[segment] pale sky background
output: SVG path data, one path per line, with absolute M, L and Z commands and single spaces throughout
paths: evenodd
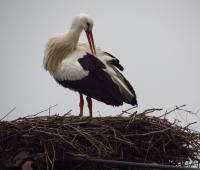
M 9 119 L 36 113 L 55 104 L 59 105 L 51 111 L 54 113 L 64 113 L 71 109 L 74 115 L 78 115 L 79 109 L 79 98 L 78 93 L 73 92 L 58 85 L 48 73 L 42 68 L 43 54 L 44 49 L 47 39 L 56 33 L 67 31 L 75 14 L 82 13 L 87 13 L 94 19 L 94 25 L 93 32 L 96 46 L 100 47 L 104 50 L 111 53 L 119 59 L 125 68 L 123 73 L 131 83 L 135 89 L 138 98 L 139 110 L 155 107 L 163 108 L 169 110 L 178 105 L 186 104 L 188 110 L 197 111 L 200 107 L 200 1 L 196 0 L 108 0 L 22 0 L 15 1 L 10 0 L 0 0 L 0 75 L 1 79 L 0 90 L 0 118 L 15 106 L 16 108 L 8 118 Z M 121 107 L 116 108 L 94 101 L 94 115 L 114 115 L 132 106 L 125 104 Z M 84 33 L 82 34 L 81 41 L 86 41 Z M 193 116 L 189 116 L 191 120 L 198 120 Z M 85 107 L 85 115 L 88 115 L 87 107 Z

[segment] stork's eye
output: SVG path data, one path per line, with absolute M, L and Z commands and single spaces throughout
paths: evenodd
M 86 23 L 88 27 L 90 27 L 90 23 L 88 22 Z

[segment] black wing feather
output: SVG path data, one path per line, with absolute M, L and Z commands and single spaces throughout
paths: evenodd
M 103 52 L 113 58 L 114 59 L 109 62 L 120 70 L 123 71 L 124 69 L 122 65 L 120 64 L 118 59 L 111 54 L 107 52 Z

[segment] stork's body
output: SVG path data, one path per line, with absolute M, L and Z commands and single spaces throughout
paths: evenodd
M 80 116 L 84 115 L 83 114 L 83 104 L 84 106 L 83 94 L 87 96 L 88 108 L 89 108 L 90 116 L 92 117 L 92 98 L 105 103 L 109 105 L 117 106 L 121 105 L 125 102 L 133 105 L 137 105 L 136 95 L 132 87 L 128 81 L 124 77 L 120 72 L 124 68 L 119 64 L 119 60 L 114 57 L 110 54 L 103 51 L 95 48 L 92 34 L 91 29 L 92 31 L 93 21 L 89 16 L 85 15 L 78 15 L 74 20 L 72 24 L 71 28 L 68 32 L 56 35 L 49 40 L 46 47 L 44 61 L 44 65 L 45 69 L 49 71 L 56 81 L 63 86 L 73 90 L 79 92 L 80 96 Z M 78 42 L 80 35 L 83 30 L 85 30 L 89 41 L 89 45 L 82 43 Z

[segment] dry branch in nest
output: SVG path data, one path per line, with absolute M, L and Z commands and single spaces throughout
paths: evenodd
M 143 162 L 167 164 L 179 166 L 198 166 L 200 162 L 199 158 L 200 154 L 200 136 L 198 132 L 193 131 L 188 127 L 183 127 L 179 126 L 175 123 L 170 123 L 164 116 L 172 112 L 166 113 L 160 117 L 150 116 L 149 113 L 160 112 L 162 109 L 148 109 L 141 113 L 134 112 L 125 117 L 123 112 L 122 114 L 115 117 L 99 117 L 91 119 L 87 118 L 80 119 L 79 117 L 71 116 L 70 113 L 60 116 L 56 115 L 52 116 L 37 116 L 20 118 L 13 121 L 0 121 L 0 163 L 2 167 L 10 166 L 16 164 L 20 164 L 21 159 L 32 159 L 38 168 L 39 169 L 55 169 L 59 166 L 74 166 L 70 164 L 66 165 L 67 157 L 71 156 L 75 157 L 78 156 L 86 158 L 95 158 Z M 87 167 L 87 169 L 99 169 L 95 168 Z M 81 166 L 80 164 L 81 169 L 85 169 Z

